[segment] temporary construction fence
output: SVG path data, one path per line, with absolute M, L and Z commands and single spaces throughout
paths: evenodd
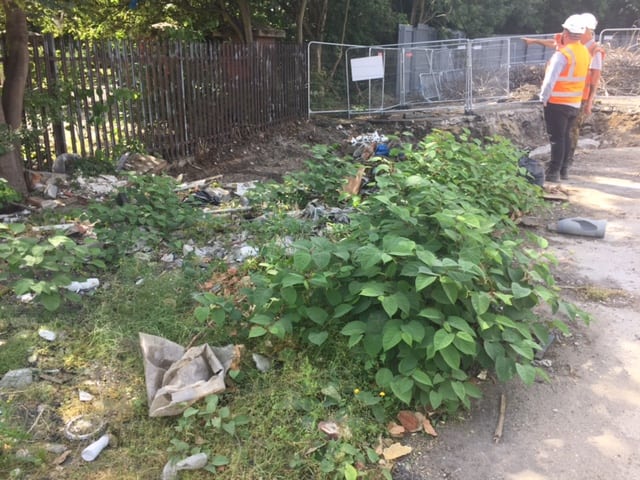
M 65 152 L 76 153 L 83 157 L 112 158 L 131 149 L 152 152 L 170 161 L 206 154 L 288 121 L 306 117 L 305 48 L 295 45 L 278 43 L 230 44 L 154 40 L 136 41 L 84 41 L 35 35 L 30 37 L 30 68 L 25 102 L 23 150 L 28 168 L 45 169 L 52 165 L 52 156 Z M 0 41 L 0 59 L 4 58 L 6 50 Z M 0 81 L 4 75 L 0 62 Z
M 523 86 L 534 84 L 538 88 L 544 73 L 543 67 L 556 50 L 537 44 L 527 44 L 520 35 L 474 39 L 441 40 L 407 44 L 368 46 L 313 42 L 308 45 L 308 100 L 309 114 L 341 114 L 354 115 L 378 113 L 401 110 L 419 110 L 450 105 L 461 106 L 466 111 L 471 111 L 483 103 L 508 99 Z M 634 58 L 633 49 L 637 49 L 638 29 L 603 30 L 601 38 L 607 48 L 628 48 L 627 61 Z M 553 35 L 533 35 L 529 38 L 552 39 Z M 640 68 L 633 66 L 632 71 L 638 76 Z M 633 85 L 638 82 L 627 82 Z

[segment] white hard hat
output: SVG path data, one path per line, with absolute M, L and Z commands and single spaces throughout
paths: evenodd
M 590 30 L 595 30 L 597 26 L 598 23 L 596 18 L 593 14 L 589 13 L 583 13 L 582 15 L 581 13 L 582 20 L 586 28 Z
M 575 14 L 567 18 L 561 26 L 568 31 L 573 34 L 580 34 L 585 33 L 586 29 L 584 20 L 581 15 Z

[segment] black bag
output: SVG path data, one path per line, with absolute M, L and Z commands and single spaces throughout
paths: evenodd
M 518 165 L 526 170 L 525 176 L 530 183 L 537 185 L 541 187 L 544 185 L 545 177 L 545 170 L 542 164 L 538 161 L 528 156 L 524 156 L 519 159 Z

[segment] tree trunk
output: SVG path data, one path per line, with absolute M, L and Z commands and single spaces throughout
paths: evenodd
M 29 57 L 28 50 L 28 32 L 25 12 L 20 8 L 14 0 L 2 0 L 6 21 L 7 56 L 5 66 L 5 79 L 2 89 L 2 108 L 0 114 L 0 132 L 3 131 L 11 137 L 19 130 L 22 122 L 23 103 L 27 77 Z M 21 160 L 19 141 L 6 142 L 3 149 L 4 154 L 0 155 L 0 175 L 8 181 L 12 188 L 22 194 L 27 194 L 28 190 L 24 175 L 24 166 Z
M 243 28 L 244 36 L 244 40 L 246 44 L 253 44 L 253 31 L 251 9 L 250 5 L 248 0 L 238 0 L 238 4 L 240 11 L 240 15 Z
M 304 18 L 307 5 L 307 0 L 300 0 L 299 9 L 296 16 L 296 41 L 298 45 L 302 45 L 304 40 L 303 30 L 304 22 Z

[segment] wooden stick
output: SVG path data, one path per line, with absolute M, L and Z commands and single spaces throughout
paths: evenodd
M 506 396 L 503 392 L 501 395 L 500 409 L 498 423 L 494 435 L 494 443 L 498 443 L 502 437 L 503 431 L 504 422 L 506 410 Z

